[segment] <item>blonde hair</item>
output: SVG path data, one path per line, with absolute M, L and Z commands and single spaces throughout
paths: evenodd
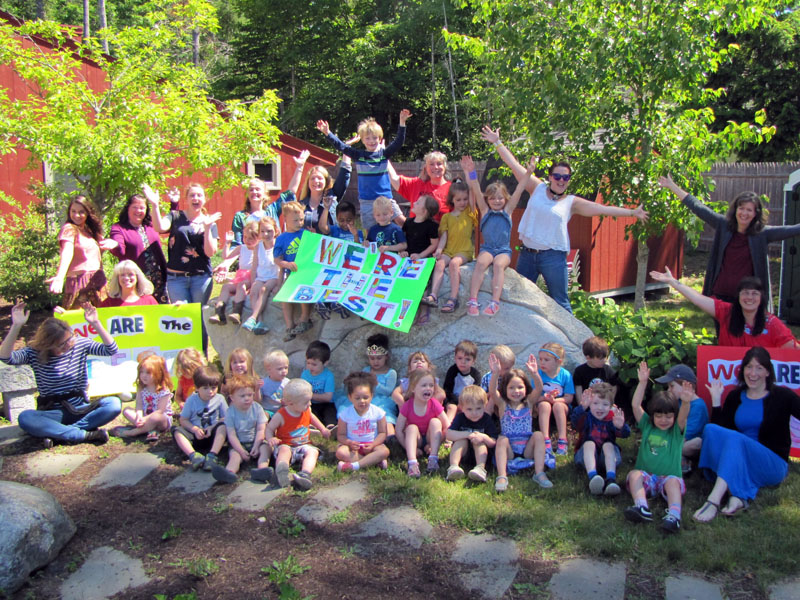
M 261 188 L 264 195 L 266 196 L 267 192 L 266 184 L 262 179 L 255 177 L 249 180 L 247 184 L 247 190 L 245 193 L 245 200 L 243 210 L 246 213 L 250 214 L 252 211 L 250 203 L 249 194 L 249 188 L 255 185 Z
M 262 362 L 265 366 L 272 363 L 278 359 L 286 359 L 288 362 L 288 356 L 282 349 L 274 348 L 267 351 L 263 357 Z
M 273 217 L 265 215 L 258 221 L 259 234 L 261 226 L 265 225 L 269 225 L 273 230 L 277 234 L 280 230 L 278 223 Z
M 290 201 L 283 204 L 282 209 L 282 213 L 288 213 L 303 214 L 305 211 L 303 205 L 296 201 Z
M 488 185 L 484 193 L 484 197 L 487 201 L 487 205 L 490 197 L 498 196 L 498 195 L 503 197 L 505 201 L 503 208 L 507 205 L 511 197 L 505 184 L 501 182 L 495 182 Z
M 490 350 L 490 354 L 493 354 L 500 362 L 502 366 L 513 367 L 516 361 L 516 357 L 512 349 L 508 345 L 500 344 L 495 346 Z
M 205 188 L 200 183 L 194 182 L 190 182 L 186 187 L 184 193 L 184 199 L 188 201 L 188 196 L 191 189 L 196 188 L 201 190 L 203 194 L 204 200 L 207 201 L 208 199 L 206 195 Z M 207 214 L 207 211 L 204 205 L 201 211 L 203 214 Z
M 430 180 L 430 176 L 427 171 L 427 167 L 430 162 L 441 162 L 444 164 L 445 170 L 443 175 L 444 179 L 448 179 L 449 175 L 448 168 L 448 164 L 446 155 L 438 151 L 432 151 L 424 156 L 424 163 L 420 174 L 418 178 L 421 180 L 426 181 Z
M 357 130 L 358 134 L 362 140 L 369 134 L 375 135 L 380 138 L 383 138 L 383 130 L 373 117 L 362 120 L 358 125 Z
M 323 197 L 326 191 L 330 190 L 333 186 L 333 180 L 327 169 L 321 165 L 314 165 L 309 170 L 302 185 L 298 199 L 302 201 L 310 196 L 310 179 L 313 174 L 319 172 L 325 177 L 325 183 L 322 191 Z
M 542 346 L 540 351 L 548 351 L 556 355 L 559 360 L 562 362 L 565 356 L 565 351 L 563 347 L 559 343 L 553 342 L 548 342 Z
M 109 297 L 117 298 L 121 296 L 121 287 L 119 283 L 119 276 L 125 272 L 133 272 L 136 276 L 136 292 L 140 297 L 146 295 L 151 295 L 154 290 L 154 286 L 144 274 L 136 263 L 130 260 L 123 260 L 116 265 L 113 271 L 112 277 L 108 280 L 108 293 Z
M 373 207 L 373 213 L 376 209 L 379 210 L 393 210 L 392 200 L 384 196 L 379 196 L 374 200 Z
M 306 399 L 310 401 L 313 393 L 313 389 L 310 383 L 304 379 L 296 378 L 289 381 L 284 388 L 283 393 L 283 402 L 289 402 L 297 400 L 304 400 Z
M 187 348 L 178 352 L 175 358 L 174 365 L 174 371 L 177 376 L 192 377 L 194 373 L 199 367 L 208 365 L 206 360 L 199 350 L 193 348 Z
M 236 358 L 244 358 L 247 365 L 246 374 L 255 378 L 255 374 L 253 366 L 253 355 L 245 348 L 239 347 L 232 350 L 228 358 L 225 370 L 225 378 L 232 376 L 231 365 L 232 361 Z
M 485 407 L 488 402 L 488 398 L 485 390 L 481 387 L 477 385 L 469 385 L 462 390 L 459 396 L 458 402 L 459 406 L 465 407 L 474 403 Z
M 251 236 L 251 239 L 258 241 L 259 237 L 259 228 L 260 222 L 252 221 L 248 221 L 245 225 L 243 229 L 243 241 L 245 236 Z

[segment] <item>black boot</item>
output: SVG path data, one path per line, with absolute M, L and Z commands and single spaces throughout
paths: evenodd
M 99 429 L 91 431 L 87 431 L 84 440 L 85 444 L 90 442 L 100 444 L 104 444 L 109 441 L 109 435 L 107 431 L 103 429 Z
M 244 302 L 234 302 L 233 304 L 231 313 L 228 315 L 228 319 L 233 323 L 237 325 L 241 325 L 241 317 L 243 310 L 244 306 Z
M 226 325 L 227 321 L 225 313 L 225 303 L 220 301 L 216 304 L 215 309 L 215 315 L 209 316 L 209 323 L 215 324 Z

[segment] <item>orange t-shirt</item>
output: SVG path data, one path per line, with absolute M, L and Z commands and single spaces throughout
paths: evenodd
M 310 407 L 298 416 L 293 416 L 287 411 L 285 407 L 281 407 L 278 412 L 283 418 L 283 422 L 276 430 L 275 435 L 282 443 L 291 446 L 299 446 L 310 443 L 310 433 L 309 429 L 311 421 L 311 411 Z
M 73 242 L 73 256 L 68 269 L 67 276 L 75 276 L 83 273 L 96 271 L 101 269 L 101 252 L 97 241 L 81 232 L 72 223 L 65 223 L 61 229 L 59 235 L 59 242 L 62 248 L 66 242 Z

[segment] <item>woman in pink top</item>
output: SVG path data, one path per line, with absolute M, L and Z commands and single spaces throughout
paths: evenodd
M 432 473 L 438 470 L 438 453 L 442 440 L 443 433 L 450 425 L 449 420 L 440 402 L 435 399 L 436 383 L 433 375 L 430 370 L 420 369 L 410 373 L 408 385 L 405 395 L 406 401 L 400 409 L 396 424 L 396 439 L 406 450 L 408 465 L 408 475 L 415 478 L 420 477 L 420 470 L 417 458 L 419 451 L 423 450 L 428 453 L 427 472 Z
M 130 260 L 122 260 L 115 268 L 111 279 L 108 285 L 108 291 L 109 297 L 103 302 L 102 307 L 158 305 L 158 303 L 152 295 L 154 287 L 134 261 Z
M 77 308 L 88 302 L 98 307 L 106 296 L 106 279 L 102 269 L 101 251 L 117 246 L 113 241 L 103 239 L 101 220 L 84 196 L 77 196 L 69 202 L 66 221 L 59 234 L 60 250 L 60 260 L 57 274 L 45 281 L 50 284 L 50 291 L 55 294 L 62 294 L 61 306 L 67 310 Z

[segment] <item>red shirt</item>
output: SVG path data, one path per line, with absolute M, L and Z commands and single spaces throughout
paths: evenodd
M 140 306 L 157 305 L 158 303 L 152 295 L 144 295 L 134 302 L 126 303 L 121 298 L 115 297 L 109 297 L 100 305 L 104 307 Z
M 718 340 L 718 346 L 742 346 L 746 347 L 761 346 L 768 348 L 778 348 L 783 346 L 788 342 L 793 341 L 794 337 L 788 327 L 772 314 L 767 312 L 764 329 L 760 334 L 753 335 L 746 325 L 743 335 L 738 337 L 732 335 L 729 330 L 729 324 L 730 316 L 733 305 L 715 298 L 715 317 L 720 325 Z
M 439 202 L 440 210 L 434 219 L 438 224 L 445 213 L 450 212 L 450 209 L 446 202 L 451 182 L 445 181 L 439 186 L 432 184 L 430 180 L 423 180 L 418 177 L 411 178 L 403 176 L 399 176 L 401 181 L 397 192 L 413 205 L 421 195 L 431 195 Z M 409 218 L 413 218 L 415 215 L 412 209 L 409 214 Z

